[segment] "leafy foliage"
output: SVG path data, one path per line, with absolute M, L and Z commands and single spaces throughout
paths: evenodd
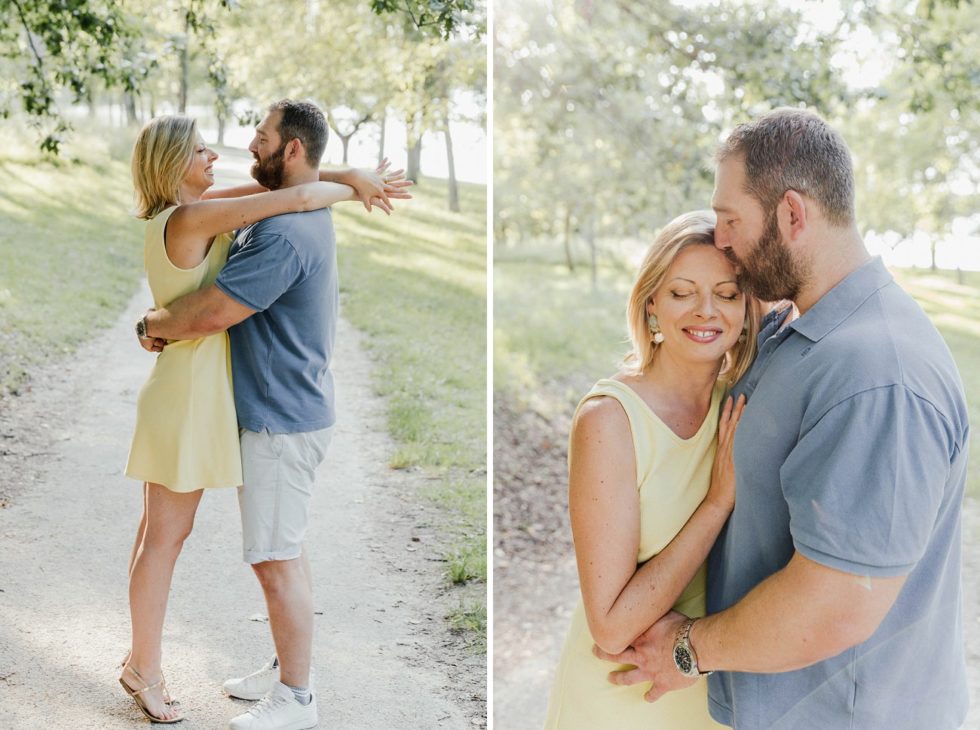
M 18 100 L 34 126 L 41 134 L 41 148 L 48 152 L 57 153 L 71 127 L 58 111 L 55 100 L 60 91 L 67 90 L 75 101 L 87 98 L 94 80 L 99 80 L 108 86 L 120 86 L 129 91 L 135 90 L 146 76 L 154 61 L 140 51 L 136 32 L 116 0 L 0 0 L 0 68 L 5 78 L 19 80 L 13 83 L 6 81 L 7 91 L 0 96 L 0 115 L 9 116 Z
M 385 100 L 399 93 L 391 82 L 415 77 L 415 51 L 451 44 L 479 47 L 486 24 L 486 3 L 481 0 L 409 0 L 399 1 L 339 0 L 327 4 L 293 1 L 242 4 L 234 0 L 0 0 L 0 79 L 0 115 L 8 116 L 20 107 L 30 122 L 42 132 L 42 148 L 56 153 L 71 127 L 57 104 L 63 97 L 90 102 L 94 93 L 119 88 L 125 93 L 130 122 L 147 111 L 153 115 L 159 100 L 172 98 L 177 89 L 177 109 L 184 110 L 191 87 L 205 85 L 220 120 L 230 118 L 235 100 L 271 84 L 267 79 L 285 82 L 278 88 L 303 87 L 312 91 L 303 95 L 327 100 L 338 124 L 352 134 L 359 125 L 383 117 Z M 235 55 L 253 57 L 248 62 L 231 59 Z M 446 71 L 459 72 L 459 67 L 445 64 Z
M 647 235 L 683 210 L 708 207 L 712 183 L 712 154 L 719 139 L 735 124 L 779 106 L 809 107 L 829 119 L 847 138 L 858 166 L 859 216 L 864 227 L 908 235 L 915 229 L 942 236 L 954 217 L 976 209 L 980 164 L 977 149 L 980 15 L 968 0 L 918 3 L 844 3 L 833 25 L 817 27 L 798 11 L 764 0 L 677 5 L 653 0 L 616 0 L 607 4 L 584 0 L 499 0 L 494 33 L 495 84 L 504 92 L 495 96 L 495 241 L 525 247 L 535 238 L 563 239 L 568 250 L 585 240 L 596 259 L 611 252 L 617 239 Z M 870 67 L 873 61 L 886 66 L 882 79 L 846 73 L 848 58 Z
M 434 31 L 446 39 L 465 29 L 482 36 L 486 30 L 486 14 L 477 15 L 477 6 L 474 0 L 371 0 L 371 8 L 376 14 L 405 13 L 419 31 Z

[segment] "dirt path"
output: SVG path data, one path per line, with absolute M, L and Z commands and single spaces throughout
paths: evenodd
M 571 415 L 548 422 L 532 412 L 510 410 L 495 399 L 494 430 L 494 695 L 493 717 L 495 730 L 538 730 L 543 726 L 550 688 L 571 614 L 578 597 L 578 583 L 565 506 L 565 441 Z M 980 728 L 980 500 L 967 499 L 964 506 L 963 553 L 963 622 L 971 706 L 965 728 Z
M 129 645 L 126 566 L 141 506 L 141 489 L 122 474 L 135 412 L 135 397 L 153 361 L 132 337 L 132 322 L 151 300 L 145 287 L 112 329 L 101 334 L 67 362 L 35 374 L 31 392 L 5 405 L 0 415 L 0 492 L 10 498 L 0 517 L 0 724 L 12 730 L 129 728 L 145 722 L 117 684 L 117 663 Z M 335 439 L 319 473 L 307 546 L 315 577 L 316 628 L 314 649 L 321 728 L 468 728 L 486 725 L 485 658 L 466 650 L 446 628 L 444 617 L 454 606 L 442 587 L 437 515 L 416 496 L 412 475 L 386 469 L 392 446 L 385 432 L 383 404 L 369 388 L 370 363 L 358 346 L 358 335 L 342 320 L 334 358 L 339 418 Z M 194 530 L 177 565 L 164 637 L 164 670 L 188 717 L 182 730 L 222 728 L 249 703 L 224 698 L 219 688 L 224 678 L 261 665 L 272 651 L 262 594 L 250 569 L 241 562 L 238 507 L 235 490 L 215 490 L 204 495 Z

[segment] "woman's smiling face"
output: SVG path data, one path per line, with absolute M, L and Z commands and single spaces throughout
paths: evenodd
M 184 177 L 184 183 L 202 191 L 206 190 L 215 182 L 212 168 L 214 161 L 218 159 L 218 155 L 204 143 L 203 138 L 199 135 L 196 141 L 192 154 L 190 165 Z
M 699 362 L 720 361 L 728 350 L 734 346 L 742 332 L 745 315 L 745 298 L 737 284 L 735 268 L 722 251 L 706 244 L 694 244 L 682 249 L 672 262 L 660 287 L 647 304 L 647 313 L 656 315 L 664 339 L 660 348 L 677 358 Z

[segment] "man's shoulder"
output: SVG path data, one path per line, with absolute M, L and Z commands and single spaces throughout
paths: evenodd
M 311 211 L 286 213 L 266 218 L 254 224 L 247 229 L 247 238 L 259 240 L 283 240 L 298 251 L 314 245 L 321 248 L 325 240 L 332 240 L 334 236 L 331 213 L 328 208 Z
M 252 235 L 286 235 L 306 228 L 325 225 L 331 218 L 330 208 L 319 209 L 319 210 L 283 213 L 278 215 L 270 216 L 251 225 L 246 228 Z
M 963 396 L 960 375 L 947 345 L 933 323 L 913 298 L 894 282 L 881 288 L 826 338 L 826 348 L 815 348 L 815 353 L 822 352 L 811 364 L 820 374 L 819 379 L 824 385 L 824 394 L 836 393 L 840 399 L 881 388 L 891 389 L 896 398 L 922 398 L 947 415 L 959 414 L 963 406 Z

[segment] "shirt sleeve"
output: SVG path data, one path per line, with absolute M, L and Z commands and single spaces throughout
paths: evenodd
M 264 311 L 284 293 L 304 276 L 302 264 L 294 248 L 282 235 L 257 232 L 251 236 L 247 243 L 231 255 L 215 281 L 216 286 L 223 292 L 240 303 L 258 312 Z
M 930 404 L 898 384 L 864 391 L 832 407 L 811 427 L 806 429 L 780 469 L 781 486 L 790 511 L 790 529 L 796 550 L 816 562 L 845 572 L 876 577 L 906 575 L 925 552 L 939 511 L 950 469 L 948 426 L 939 412 Z

